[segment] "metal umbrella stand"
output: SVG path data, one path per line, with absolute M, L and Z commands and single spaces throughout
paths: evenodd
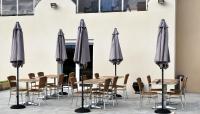
M 88 36 L 87 29 L 85 23 L 83 19 L 81 19 L 79 28 L 78 29 L 78 36 L 75 49 L 74 58 L 74 62 L 78 64 L 83 66 L 83 70 L 86 70 L 87 66 L 87 63 L 90 62 L 90 53 L 89 49 Z M 84 87 L 83 80 L 83 75 L 82 77 L 82 85 L 81 83 L 82 89 L 82 102 L 81 102 L 82 104 L 80 108 L 75 109 L 75 112 L 80 113 L 85 113 L 90 112 L 90 109 L 84 107 L 84 96 L 83 85 Z
M 61 28 L 58 33 L 58 36 L 56 50 L 56 60 L 61 67 L 59 68 L 61 68 L 61 72 L 59 70 L 59 73 L 64 73 L 63 72 L 63 64 L 67 58 L 66 50 L 65 45 L 65 41 L 64 34 Z M 60 95 L 67 95 L 68 93 L 67 92 L 63 92 L 63 86 L 62 88 L 62 92 L 59 92 Z
M 25 62 L 24 53 L 24 48 L 23 37 L 23 33 L 20 25 L 19 22 L 16 22 L 16 24 L 13 30 L 12 44 L 11 49 L 11 54 L 10 61 L 13 67 L 17 68 L 17 72 L 16 87 L 16 94 L 17 104 L 15 105 L 13 105 L 9 108 L 14 109 L 21 109 L 25 108 L 25 106 L 21 104 L 19 104 L 19 69 L 20 65 L 22 67 Z
M 165 92 L 164 89 L 164 69 L 167 69 L 168 68 L 168 64 L 170 61 L 170 57 L 168 43 L 168 27 L 164 19 L 163 20 L 162 18 L 161 23 L 159 27 L 159 34 L 158 34 L 156 50 L 155 60 L 154 60 L 156 64 L 160 67 L 162 74 L 162 108 L 159 108 L 155 110 L 155 113 L 171 113 L 171 111 L 165 107 L 164 100 L 165 99 L 164 92 Z

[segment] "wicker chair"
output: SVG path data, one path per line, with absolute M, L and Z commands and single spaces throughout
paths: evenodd
M 58 78 L 58 80 L 57 84 L 52 84 L 47 86 L 48 89 L 49 87 L 50 91 L 51 91 L 54 90 L 57 95 L 58 100 L 60 95 L 59 94 L 59 90 L 62 90 L 64 81 L 64 74 L 60 74 Z M 50 92 L 50 93 L 51 93 L 51 92 Z
M 185 103 L 186 105 L 186 100 L 185 96 L 186 86 L 188 77 L 180 77 L 179 82 L 180 80 L 180 90 L 176 90 L 168 92 L 167 93 L 169 100 L 169 102 L 171 102 L 171 98 L 180 98 L 181 102 L 182 109 L 184 109 Z M 184 98 L 184 102 L 183 104 L 183 100 Z
M 10 86 L 10 92 L 8 104 L 9 106 L 11 98 L 12 95 L 16 95 L 16 89 L 17 91 L 16 86 L 17 88 L 16 80 L 16 76 L 12 75 L 10 76 L 7 77 L 7 78 L 9 82 Z M 23 102 L 23 94 L 26 94 L 27 93 L 27 89 L 19 88 L 19 95 L 20 93 L 22 104 Z
M 30 73 L 28 74 L 29 78 L 30 79 L 35 79 L 35 74 L 34 73 Z M 34 88 L 38 86 L 37 84 L 36 86 L 36 82 L 31 82 L 31 88 L 33 88 L 34 86 Z
M 153 91 L 157 92 L 158 91 L 162 91 L 162 89 L 160 88 L 152 88 L 151 80 L 151 76 L 149 75 L 148 74 L 147 79 L 149 91 Z
M 154 98 L 155 102 L 155 109 L 156 107 L 158 96 L 157 92 L 148 91 L 144 91 L 144 86 L 140 77 L 139 78 L 138 76 L 137 81 L 139 87 L 140 93 L 140 108 L 142 108 L 143 97 L 144 98 L 149 98 L 147 99 Z
M 126 74 L 124 78 L 124 82 L 123 85 L 116 85 L 117 89 L 117 91 L 123 91 L 123 95 L 124 99 L 128 98 L 127 90 L 127 86 L 126 88 L 129 76 L 129 74 Z
M 34 101 L 35 94 L 36 96 L 37 94 L 38 103 L 39 101 L 39 105 L 40 107 L 40 102 L 41 100 L 45 101 L 45 97 L 46 93 L 45 95 L 47 81 L 47 77 L 43 77 L 45 76 L 39 78 L 39 83 L 38 87 L 33 89 L 32 87 L 29 91 L 31 94 L 32 92 L 32 101 Z
M 111 79 L 106 79 L 104 85 L 103 89 L 99 90 L 100 91 L 95 91 L 91 93 L 92 95 L 96 100 L 94 101 L 100 101 L 97 99 L 102 99 L 103 103 L 103 106 L 105 110 L 105 106 L 106 102 L 108 102 L 111 96 L 112 98 L 113 96 L 112 94 L 112 97 L 110 93 L 109 92 L 109 88 L 111 81 Z M 113 101 L 113 98 L 112 99 Z

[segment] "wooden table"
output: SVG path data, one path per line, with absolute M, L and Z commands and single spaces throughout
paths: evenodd
M 108 78 L 112 79 L 116 76 L 100 76 L 100 79 L 108 79 Z M 119 78 L 124 78 L 124 76 L 117 76 L 119 80 Z
M 164 79 L 164 84 L 167 85 L 174 85 L 178 83 L 178 80 L 176 79 Z M 162 83 L 162 79 L 156 79 L 151 82 L 153 84 L 162 84 L 161 81 Z
M 104 83 L 106 81 L 104 80 L 108 78 L 103 78 L 105 79 L 92 79 L 84 80 L 83 83 L 85 84 L 97 84 Z M 82 83 L 81 81 L 78 83 Z

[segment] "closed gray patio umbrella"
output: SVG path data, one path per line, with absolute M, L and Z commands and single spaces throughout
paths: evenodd
M 12 109 L 21 109 L 25 108 L 25 106 L 20 104 L 19 103 L 19 69 L 20 65 L 22 67 L 25 62 L 24 51 L 23 35 L 23 33 L 20 25 L 19 22 L 16 22 L 16 24 L 13 30 L 12 44 L 11 49 L 11 54 L 10 61 L 13 67 L 17 68 L 17 79 L 16 86 L 17 92 L 16 90 L 17 95 L 16 96 L 17 100 L 17 104 L 16 105 L 12 105 L 11 108 Z
M 80 26 L 78 28 L 78 36 L 75 49 L 74 58 L 74 62 L 80 65 L 83 65 L 83 67 L 86 71 L 87 63 L 90 62 L 90 53 L 89 49 L 88 36 L 87 29 L 85 23 L 83 19 L 81 19 L 80 22 Z M 87 108 L 84 108 L 84 100 L 83 96 L 84 98 L 83 85 L 83 77 L 82 79 L 82 104 L 81 108 L 75 109 L 75 112 L 82 113 L 86 113 L 91 111 Z
M 56 61 L 60 64 L 62 65 L 65 61 L 67 58 L 66 50 L 65 45 L 65 39 L 64 34 L 61 28 L 58 33 L 57 43 L 56 50 Z
M 115 28 L 113 33 L 112 36 L 113 34 L 112 40 L 110 52 L 109 61 L 113 63 L 115 66 L 115 77 L 117 74 L 117 70 L 116 65 L 119 65 L 123 60 L 123 58 L 120 45 L 118 37 L 119 32 L 118 34 L 117 28 Z
M 64 34 L 61 28 L 58 33 L 57 43 L 56 50 L 56 60 L 60 66 L 61 70 L 60 72 L 59 70 L 59 73 L 63 73 L 63 65 L 65 61 L 67 58 L 66 50 L 65 45 L 65 41 Z M 63 91 L 63 87 L 62 89 L 62 93 L 58 93 L 61 94 L 65 95 L 68 93 L 64 92 Z
M 159 31 L 157 41 L 156 51 L 155 60 L 154 60 L 157 65 L 159 66 L 162 71 L 162 108 L 159 108 L 155 110 L 155 113 L 170 113 L 171 111 L 167 109 L 164 105 L 164 83 L 163 85 L 164 79 L 164 69 L 167 69 L 168 68 L 168 64 L 170 61 L 170 57 L 168 43 L 168 27 L 164 19 L 162 19 L 159 27 Z

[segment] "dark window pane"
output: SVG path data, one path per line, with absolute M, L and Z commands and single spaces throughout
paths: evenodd
M 123 0 L 101 0 L 101 11 L 104 12 L 110 12 L 121 11 L 122 3 L 121 5 L 122 1 Z
M 137 10 L 140 11 L 146 11 L 146 0 L 139 0 L 137 3 Z
M 124 11 L 128 10 L 132 11 L 131 10 L 146 11 L 146 0 L 124 0 Z
M 33 0 L 19 0 L 18 3 L 18 14 L 21 15 L 32 15 L 33 13 Z
M 1 0 L 0 1 L 0 16 L 1 14 Z
M 17 0 L 2 0 L 2 15 L 6 15 L 4 16 L 9 15 L 17 15 Z
M 98 0 L 79 0 L 78 10 L 80 10 L 77 12 L 82 13 L 93 13 L 98 12 L 98 8 L 99 10 L 98 5 Z

